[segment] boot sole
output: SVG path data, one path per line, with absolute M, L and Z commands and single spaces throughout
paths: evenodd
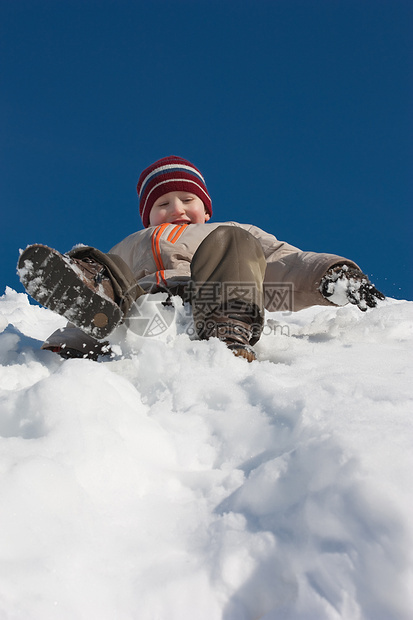
M 70 265 L 69 259 L 53 249 L 37 243 L 26 248 L 18 260 L 18 273 L 21 281 L 29 295 L 42 305 L 62 316 L 88 334 L 98 339 L 104 338 L 120 323 L 122 316 L 120 308 L 113 302 L 92 291 Z

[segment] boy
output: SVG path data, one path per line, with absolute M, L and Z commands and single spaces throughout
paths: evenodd
M 197 336 L 202 339 L 218 337 L 237 355 L 251 361 L 256 358 L 252 346 L 257 342 L 262 332 L 265 308 L 270 311 L 279 310 L 282 297 L 284 310 L 296 311 L 313 305 L 343 305 L 350 301 L 364 311 L 384 298 L 353 261 L 336 255 L 301 251 L 254 226 L 232 222 L 211 224 L 212 206 L 204 178 L 195 166 L 183 158 L 171 156 L 156 161 L 142 172 L 137 186 L 143 229 L 130 235 L 105 254 L 94 248 L 81 246 L 64 255 L 43 246 L 29 246 L 21 255 L 18 266 L 20 278 L 29 293 L 39 302 L 69 319 L 75 325 L 54 333 L 43 346 L 65 357 L 90 357 L 94 359 L 104 351 L 101 340 L 129 313 L 135 301 L 142 295 L 165 291 L 191 303 Z

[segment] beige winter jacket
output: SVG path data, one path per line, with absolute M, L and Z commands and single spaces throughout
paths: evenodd
M 246 230 L 259 240 L 262 246 L 267 263 L 264 285 L 264 301 L 266 309 L 270 311 L 283 310 L 295 311 L 315 305 L 333 305 L 318 291 L 321 278 L 331 266 L 344 263 L 357 268 L 355 262 L 333 254 L 306 252 L 279 240 L 274 236 L 253 225 L 247 225 L 234 222 L 183 225 L 165 224 L 135 232 L 113 247 L 109 252 L 118 255 L 128 264 L 141 287 L 147 291 L 153 291 L 155 285 L 185 284 L 190 278 L 190 268 L 192 257 L 199 245 L 211 231 L 222 225 L 237 226 Z

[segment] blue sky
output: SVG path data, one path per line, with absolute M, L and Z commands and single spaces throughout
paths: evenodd
M 159 157 L 173 154 L 188 158 L 203 171 L 213 202 L 213 221 L 233 220 L 254 224 L 305 250 L 333 252 L 355 260 L 387 296 L 413 300 L 412 262 L 413 80 L 413 3 L 409 0 L 219 0 L 144 0 L 5 0 L 0 3 L 1 55 L 1 157 L 0 192 L 2 219 L 0 275 L 1 295 L 6 285 L 22 292 L 15 270 L 19 249 L 37 241 L 67 252 L 76 243 L 90 244 L 104 251 L 141 226 L 135 187 L 140 171 Z

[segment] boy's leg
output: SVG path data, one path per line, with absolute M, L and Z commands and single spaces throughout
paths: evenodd
M 65 255 L 45 246 L 39 245 L 31 245 L 21 254 L 18 265 L 19 276 L 28 293 L 41 304 L 60 314 L 91 336 L 98 339 L 106 337 L 122 319 L 138 296 L 144 292 L 139 286 L 129 268 L 120 257 L 103 253 L 94 248 L 83 246 Z
M 237 353 L 245 357 L 255 359 L 254 354 L 248 355 L 242 351 L 248 351 L 248 346 L 256 343 L 261 335 L 264 317 L 263 298 L 263 285 L 266 263 L 261 244 L 248 232 L 241 228 L 233 226 L 220 226 L 210 233 L 195 252 L 191 266 L 193 289 L 191 297 L 195 325 L 200 338 L 218 337 Z

